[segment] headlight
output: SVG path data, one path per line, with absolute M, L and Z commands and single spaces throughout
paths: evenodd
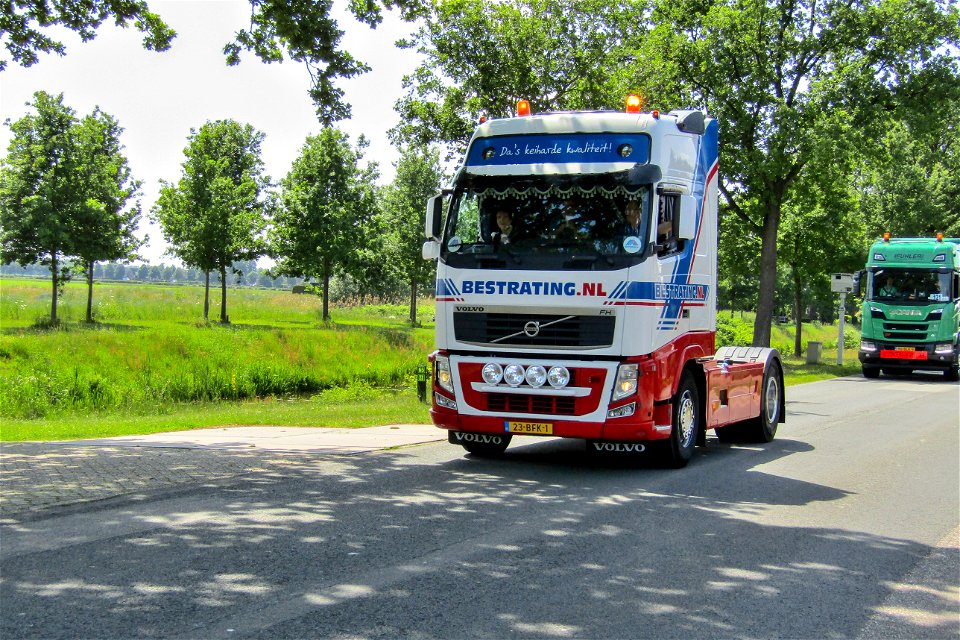
M 613 418 L 632 416 L 635 412 L 636 402 L 632 402 L 622 406 L 608 411 L 607 418 Z
M 453 394 L 453 388 L 452 379 L 449 361 L 449 358 L 445 356 L 436 356 L 435 363 L 435 374 L 438 384 L 444 389 Z
M 860 347 L 860 351 L 871 352 L 876 352 L 876 346 L 874 342 L 870 340 L 861 340 Z
M 503 378 L 503 369 L 498 363 L 487 363 L 482 370 L 482 376 L 485 382 L 491 385 L 498 385 Z
M 555 366 L 550 369 L 547 375 L 547 380 L 552 387 L 559 389 L 565 387 L 570 381 L 570 373 L 565 367 L 559 366 Z
M 636 392 L 638 384 L 639 373 L 637 364 L 621 364 L 618 369 L 616 382 L 614 388 L 612 401 L 616 401 L 625 398 Z
M 457 406 L 456 402 L 439 393 L 440 392 L 435 392 L 435 399 L 438 406 L 449 409 L 453 410 L 457 410 Z
M 529 367 L 526 371 L 525 376 L 526 381 L 531 387 L 538 388 L 542 386 L 546 381 L 547 377 L 547 373 L 544 367 L 537 365 Z
M 516 387 L 523 383 L 525 374 L 524 368 L 520 365 L 516 364 L 510 364 L 505 368 L 503 376 L 505 382 L 512 387 Z
M 953 353 L 954 347 L 953 343 L 935 343 L 935 353 L 940 354 L 949 354 Z

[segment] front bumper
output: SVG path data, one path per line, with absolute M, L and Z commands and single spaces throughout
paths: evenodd
M 889 369 L 912 370 L 945 370 L 957 365 L 960 360 L 960 349 L 956 344 L 950 353 L 936 353 L 934 343 L 906 344 L 875 341 L 876 349 L 871 351 L 858 350 L 858 358 L 862 365 Z
M 429 412 L 435 426 L 449 430 L 493 434 L 511 434 L 507 424 L 514 421 L 534 421 L 551 424 L 551 433 L 545 435 L 556 437 L 619 441 L 626 442 L 660 440 L 670 437 L 670 429 L 657 428 L 653 419 L 643 419 L 637 416 L 613 419 L 602 422 L 587 422 L 558 419 L 554 416 L 541 416 L 533 417 L 525 415 L 516 417 L 463 415 L 456 412 L 433 407 Z M 510 435 L 537 435 L 527 433 Z

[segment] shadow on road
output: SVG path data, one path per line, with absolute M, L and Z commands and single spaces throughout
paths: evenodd
M 11 638 L 139 637 L 548 638 L 696 638 L 853 637 L 876 615 L 885 615 L 884 602 L 898 588 L 914 588 L 923 594 L 921 617 L 905 617 L 906 637 L 957 637 L 956 585 L 948 579 L 917 585 L 901 585 L 902 576 L 933 550 L 927 546 L 851 530 L 804 526 L 802 508 L 841 508 L 844 490 L 765 473 L 760 466 L 811 450 L 808 444 L 784 439 L 759 447 L 733 447 L 711 440 L 687 469 L 676 471 L 586 455 L 580 441 L 554 440 L 511 447 L 501 460 L 464 457 L 436 464 L 417 449 L 335 459 L 296 457 L 240 481 L 171 499 L 162 515 L 145 515 L 137 504 L 102 510 L 102 536 L 76 546 L 7 558 L 2 565 L 0 636 Z M 111 536 L 109 523 L 124 520 L 141 526 L 135 533 Z M 61 519 L 28 522 L 32 535 L 43 535 Z

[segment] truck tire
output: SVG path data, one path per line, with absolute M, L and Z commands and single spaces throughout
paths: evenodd
M 766 443 L 772 441 L 775 437 L 781 416 L 780 412 L 783 404 L 782 376 L 779 361 L 772 360 L 764 372 L 761 389 L 761 399 L 760 416 L 752 423 L 752 441 Z
M 765 443 L 771 442 L 776 435 L 783 403 L 783 393 L 781 369 L 780 365 L 776 360 L 772 360 L 765 369 L 761 384 L 760 413 L 758 417 L 742 422 L 725 426 L 715 429 L 716 437 L 722 442 L 742 442 Z
M 478 457 L 496 458 L 502 455 L 508 446 L 512 438 L 512 435 L 501 435 L 499 443 L 464 442 L 460 445 L 468 452 Z
M 955 382 L 960 380 L 960 367 L 955 365 L 944 371 L 944 377 L 946 381 L 951 382 Z
M 870 379 L 875 379 L 880 377 L 880 371 L 879 367 L 867 365 L 862 365 L 862 373 L 864 377 Z
M 689 371 L 684 371 L 672 406 L 672 428 L 670 438 L 665 442 L 662 456 L 664 463 L 673 468 L 681 468 L 686 466 L 692 457 L 703 418 L 701 414 L 698 389 L 695 380 Z

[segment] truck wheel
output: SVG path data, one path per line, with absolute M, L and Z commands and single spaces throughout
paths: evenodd
M 780 414 L 783 397 L 782 380 L 779 362 L 772 360 L 767 367 L 764 373 L 761 389 L 761 399 L 760 416 L 753 422 L 752 439 L 757 442 L 771 442 L 775 437 L 780 419 Z
M 673 405 L 672 414 L 672 429 L 670 438 L 666 443 L 663 457 L 666 464 L 674 468 L 681 468 L 686 466 L 692 457 L 695 447 L 698 432 L 701 427 L 702 417 L 700 413 L 699 395 L 696 383 L 690 372 L 684 370 Z
M 512 439 L 512 435 L 501 435 L 498 442 L 464 442 L 460 444 L 468 452 L 479 457 L 498 457 L 503 454 Z
M 956 366 L 953 366 L 944 371 L 944 377 L 946 381 L 950 382 L 954 382 L 960 380 L 960 367 Z
M 875 379 L 880 377 L 880 371 L 879 367 L 874 366 L 862 365 L 862 373 L 864 377 L 870 379 Z

